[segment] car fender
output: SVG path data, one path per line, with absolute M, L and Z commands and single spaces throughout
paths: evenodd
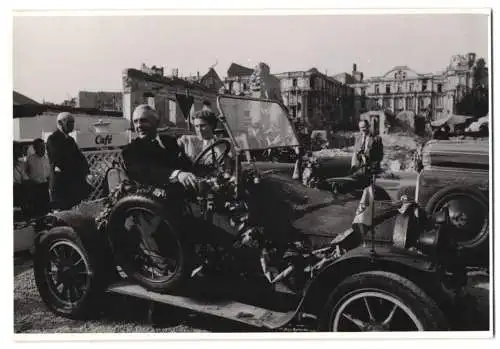
M 461 185 L 454 185 L 445 187 L 439 190 L 432 195 L 429 199 L 425 206 L 426 211 L 430 213 L 437 202 L 443 197 L 452 193 L 461 192 L 469 195 L 473 197 L 476 196 L 484 201 L 489 202 L 489 196 L 484 194 L 486 193 L 477 187 L 470 185 L 465 185 L 459 184 Z
M 76 211 L 58 211 L 60 212 L 51 213 L 38 220 L 35 226 L 36 235 L 35 238 L 35 249 L 50 234 L 52 229 L 56 227 L 67 227 L 76 234 L 77 234 L 86 248 L 105 248 L 107 245 L 105 234 L 98 232 L 97 225 L 94 217 L 82 214 Z
M 375 254 L 371 250 L 371 246 L 367 245 L 356 248 L 350 251 L 343 256 L 333 261 L 321 269 L 319 273 L 312 279 L 308 283 L 304 289 L 300 308 L 300 312 L 319 314 L 329 295 L 345 278 L 358 273 L 373 270 L 380 270 L 394 273 L 403 276 L 416 284 L 426 292 L 439 304 L 450 302 L 450 295 L 445 292 L 438 276 L 439 274 L 431 260 L 427 257 L 416 252 L 412 252 L 402 248 L 398 248 L 391 245 L 375 247 Z

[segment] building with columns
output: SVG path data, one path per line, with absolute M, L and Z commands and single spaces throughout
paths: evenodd
M 456 112 L 456 106 L 459 100 L 471 89 L 473 82 L 472 72 L 477 57 L 473 52 L 465 55 L 454 55 L 451 59 L 449 64 L 442 72 L 434 73 L 419 73 L 407 66 L 395 66 L 383 75 L 360 80 L 350 84 L 355 93 L 355 112 L 357 116 L 374 108 L 380 108 L 396 114 L 402 111 L 410 111 L 416 114 L 430 116 L 431 120 L 436 120 Z M 353 74 L 359 74 L 354 64 Z

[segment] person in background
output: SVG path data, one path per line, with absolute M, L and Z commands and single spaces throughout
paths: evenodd
M 28 179 L 28 176 L 26 175 L 25 164 L 23 160 L 21 159 L 22 155 L 22 149 L 20 144 L 14 141 L 13 146 L 13 195 L 14 207 L 20 208 L 24 216 L 28 214 L 27 199 L 26 190 L 25 190 Z
M 78 204 L 88 196 L 90 192 L 90 187 L 86 180 L 89 170 L 89 166 L 85 157 L 72 137 L 69 135 L 74 129 L 75 120 L 73 114 L 66 112 L 62 112 L 57 117 L 57 130 L 50 135 L 47 140 L 47 153 L 50 165 L 50 179 L 49 183 L 51 203 L 52 208 L 56 210 L 64 210 L 69 209 Z
M 195 113 L 192 120 L 196 135 L 182 135 L 177 141 L 179 145 L 183 148 L 186 155 L 192 160 L 206 148 L 215 142 L 215 137 L 214 132 L 217 122 L 216 115 L 210 110 L 212 109 L 203 107 L 203 109 Z
M 33 141 L 33 147 L 34 153 L 27 156 L 26 171 L 27 175 L 31 183 L 31 192 L 33 199 L 33 214 L 36 216 L 44 215 L 50 210 L 49 205 L 50 201 L 49 194 L 50 165 L 46 153 L 45 145 L 43 139 L 38 138 Z
M 372 170 L 376 171 L 380 169 L 380 164 L 383 158 L 383 145 L 381 137 L 370 133 L 370 126 L 368 120 L 361 120 L 359 123 L 359 135 L 356 137 L 355 142 L 353 155 L 351 161 L 351 170 L 356 171 L 364 167 L 366 167 Z
M 193 123 L 196 135 L 182 135 L 177 141 L 179 145 L 184 151 L 185 153 L 193 162 L 199 154 L 214 143 L 216 141 L 215 130 L 217 123 L 217 118 L 213 112 L 203 109 L 197 112 L 196 112 L 193 118 Z M 214 167 L 211 165 L 217 165 L 225 149 L 225 145 L 219 144 L 211 152 L 207 152 L 200 161 L 200 165 L 205 165 L 208 167 Z M 231 170 L 231 162 L 229 158 L 225 158 L 222 162 L 225 170 Z
M 211 102 L 207 100 L 204 100 L 203 102 L 202 111 L 206 111 L 212 113 L 213 113 Z
M 344 185 L 339 184 L 337 189 L 341 192 L 348 192 L 357 188 L 365 188 L 370 182 L 373 174 L 380 172 L 380 164 L 383 158 L 383 145 L 381 137 L 370 133 L 370 123 L 366 120 L 361 120 L 359 123 L 359 134 L 356 138 L 351 163 L 350 176 L 354 181 L 351 183 L 348 182 Z

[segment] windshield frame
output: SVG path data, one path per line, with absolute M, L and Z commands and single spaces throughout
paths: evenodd
M 262 150 L 275 149 L 292 148 L 301 147 L 300 139 L 292 121 L 289 115 L 288 110 L 282 102 L 278 100 L 257 98 L 246 96 L 239 96 L 224 94 L 217 94 L 217 107 L 219 111 L 219 115 L 218 118 L 221 122 L 228 134 L 234 147 L 240 151 L 258 151 Z M 224 113 L 221 107 L 221 98 L 236 99 L 248 101 L 254 101 L 271 103 L 278 104 L 281 108 L 285 116 L 288 121 L 293 135 L 297 141 L 297 145 L 287 145 L 271 146 L 259 148 L 250 148 L 240 147 L 238 142 L 236 140 L 227 120 L 228 118 Z

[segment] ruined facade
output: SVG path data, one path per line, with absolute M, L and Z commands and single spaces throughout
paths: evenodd
M 355 90 L 355 103 L 357 115 L 370 110 L 380 108 L 397 114 L 403 111 L 410 111 L 418 115 L 428 115 L 434 121 L 455 112 L 457 103 L 465 93 L 471 89 L 473 83 L 472 74 L 476 58 L 474 52 L 464 55 L 456 55 L 451 58 L 450 63 L 443 72 L 432 74 L 424 74 L 416 72 L 407 66 L 396 66 L 383 75 L 360 80 L 349 85 Z M 358 73 L 354 64 L 353 74 Z
M 79 91 L 78 96 L 76 99 L 76 108 L 85 108 L 96 109 L 104 111 L 122 111 L 123 105 L 122 96 L 122 92 L 112 92 L 100 91 L 96 92 L 86 91 Z
M 287 72 L 269 75 L 268 89 L 270 90 L 269 98 L 280 100 L 288 109 L 291 117 L 297 125 L 309 129 L 336 128 L 350 123 L 353 113 L 353 105 L 354 94 L 352 88 L 334 78 L 321 73 L 317 69 L 313 68 L 307 71 L 299 71 Z M 266 94 L 256 93 L 256 85 L 259 85 L 256 70 L 232 63 L 227 73 L 227 77 L 224 81 L 224 93 L 236 95 L 255 96 L 266 98 Z M 268 66 L 264 64 L 266 70 L 270 70 Z M 279 91 L 279 97 L 275 91 Z
M 202 108 L 203 100 L 209 100 L 215 107 L 216 103 L 217 88 L 210 88 L 199 82 L 179 78 L 174 75 L 168 77 L 163 75 L 163 70 L 148 71 L 133 69 L 127 69 L 123 71 L 123 113 L 124 117 L 130 120 L 134 109 L 137 105 L 145 103 L 151 105 L 158 112 L 160 119 L 160 127 L 173 126 L 188 128 L 188 118 Z
M 219 76 L 213 67 L 210 67 L 208 72 L 206 74 L 202 75 L 198 72 L 196 75 L 192 76 L 185 77 L 184 79 L 190 82 L 197 83 L 199 83 L 207 87 L 207 88 L 214 89 L 218 91 L 222 86 L 223 88 L 223 83 Z
M 224 80 L 224 84 L 222 92 L 226 94 L 237 95 L 249 95 L 251 90 L 250 89 L 250 78 L 254 70 L 254 69 L 242 66 L 236 63 L 232 63 L 229 68 L 227 72 L 227 76 Z
M 302 71 L 286 72 L 274 75 L 280 79 L 282 97 L 285 105 L 289 109 L 291 117 L 298 120 L 299 123 L 304 123 L 314 129 L 333 128 L 344 126 L 350 122 L 350 115 L 352 115 L 352 105 L 353 90 L 347 85 L 313 68 L 307 71 Z

